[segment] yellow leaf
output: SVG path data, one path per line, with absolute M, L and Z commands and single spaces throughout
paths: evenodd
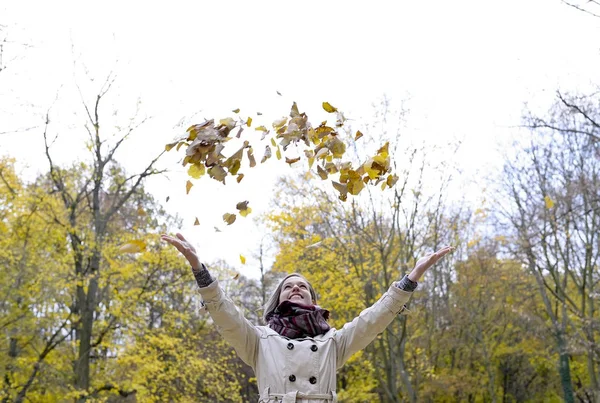
M 240 211 L 240 215 L 243 217 L 245 217 L 251 213 L 252 211 L 252 209 L 248 207 L 247 209 L 243 210 Z
M 199 219 L 196 217 L 195 219 L 194 226 L 196 226 L 200 225 Z
M 241 264 L 246 264 L 246 258 L 242 255 L 238 256 L 240 257 Z
M 232 112 L 236 113 L 236 114 L 240 112 L 240 110 L 241 109 L 237 108 L 232 111 Z
M 270 143 L 271 141 L 272 146 L 275 147 L 277 146 L 276 142 L 274 138 L 271 138 Z
M 122 253 L 137 253 L 142 252 L 146 250 L 146 244 L 144 241 L 138 240 L 132 240 L 123 245 L 119 248 L 119 252 Z
M 265 126 L 262 125 L 257 127 L 254 129 L 257 131 L 267 132 L 267 130 Z
M 198 179 L 205 174 L 205 168 L 204 164 L 200 163 L 195 163 L 188 168 L 188 175 L 195 179 Z
M 235 127 L 235 123 L 234 119 L 227 117 L 229 118 L 221 119 L 220 121 L 220 125 L 225 126 L 229 129 L 231 129 Z
M 337 108 L 333 107 L 332 105 L 327 102 L 323 102 L 322 104 L 323 108 L 326 112 L 331 113 L 337 112 Z
M 272 125 L 275 129 L 281 128 L 283 126 L 287 123 L 287 117 L 283 117 L 274 121 Z
M 355 139 L 355 141 L 361 138 L 362 136 L 363 138 L 363 134 L 359 129 L 356 133 L 354 141 Z
M 293 102 L 290 113 L 290 117 L 294 118 L 300 115 L 296 102 Z
M 189 194 L 190 191 L 193 186 L 193 183 L 192 182 L 188 180 L 186 183 L 186 194 Z
M 282 157 L 280 147 L 277 147 L 276 154 L 276 156 L 277 160 L 281 160 Z
M 545 205 L 547 209 L 549 209 L 553 208 L 555 203 L 554 202 L 547 194 L 544 199 L 545 201 Z
M 244 174 L 240 173 L 240 175 L 239 173 L 236 180 L 239 184 L 244 177 Z
M 146 216 L 147 214 L 145 210 L 140 206 L 139 206 L 137 210 L 138 217 L 139 216 Z
M 236 220 L 236 215 L 234 214 L 227 213 L 223 215 L 223 221 L 229 225 L 233 224 Z
M 389 142 L 386 142 L 378 151 L 377 153 L 382 155 L 383 157 L 387 157 L 389 154 L 388 147 L 389 149 Z
M 252 118 L 250 117 L 248 117 L 246 124 L 249 127 L 251 127 L 252 122 Z
M 175 143 L 170 143 L 166 145 L 165 146 L 165 150 L 168 152 L 169 151 L 179 143 L 177 142 L 173 142 Z

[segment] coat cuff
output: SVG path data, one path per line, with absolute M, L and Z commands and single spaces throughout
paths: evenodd
M 386 294 L 386 298 L 383 299 L 383 302 L 388 309 L 393 312 L 397 314 L 401 314 L 405 315 L 409 313 L 408 309 L 405 307 L 412 295 L 412 292 L 407 291 L 400 289 L 394 282 L 390 287 Z

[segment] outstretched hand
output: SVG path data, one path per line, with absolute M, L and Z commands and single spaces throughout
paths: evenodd
M 167 242 L 175 247 L 187 260 L 190 264 L 192 268 L 192 270 L 197 271 L 201 269 L 201 264 L 198 257 L 195 249 L 184 237 L 181 233 L 177 233 L 175 237 L 170 236 L 165 234 L 161 235 L 161 239 Z
M 454 248 L 450 246 L 447 246 L 439 250 L 434 253 L 431 253 L 419 259 L 416 263 L 414 268 L 408 276 L 409 279 L 413 281 L 418 281 L 423 274 L 431 267 L 447 254 L 454 250 Z

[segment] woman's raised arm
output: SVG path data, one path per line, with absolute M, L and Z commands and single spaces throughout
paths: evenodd
M 335 334 L 337 349 L 337 369 L 341 368 L 346 361 L 355 353 L 363 349 L 385 329 L 399 313 L 404 311 L 404 306 L 410 298 L 421 276 L 432 266 L 453 249 L 452 247 L 445 247 L 418 260 L 414 268 L 409 275 L 403 277 L 401 281 L 392 285 L 386 293 L 375 303 L 361 312 L 352 322 L 347 323 Z
M 162 239 L 172 245 L 184 256 L 191 266 L 203 299 L 203 303 L 224 339 L 235 349 L 241 359 L 255 369 L 258 348 L 259 334 L 255 326 L 246 319 L 230 298 L 227 297 L 219 286 L 217 281 L 213 279 L 205 265 L 201 263 L 195 249 L 185 238 L 182 234 L 177 233 L 175 238 L 168 235 L 161 235 Z

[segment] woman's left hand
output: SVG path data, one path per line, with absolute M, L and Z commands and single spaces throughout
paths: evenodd
M 432 266 L 436 263 L 448 253 L 454 250 L 454 248 L 450 246 L 447 246 L 439 250 L 434 253 L 431 253 L 419 259 L 416 264 L 414 268 L 408 276 L 411 281 L 417 282 L 424 273 Z

